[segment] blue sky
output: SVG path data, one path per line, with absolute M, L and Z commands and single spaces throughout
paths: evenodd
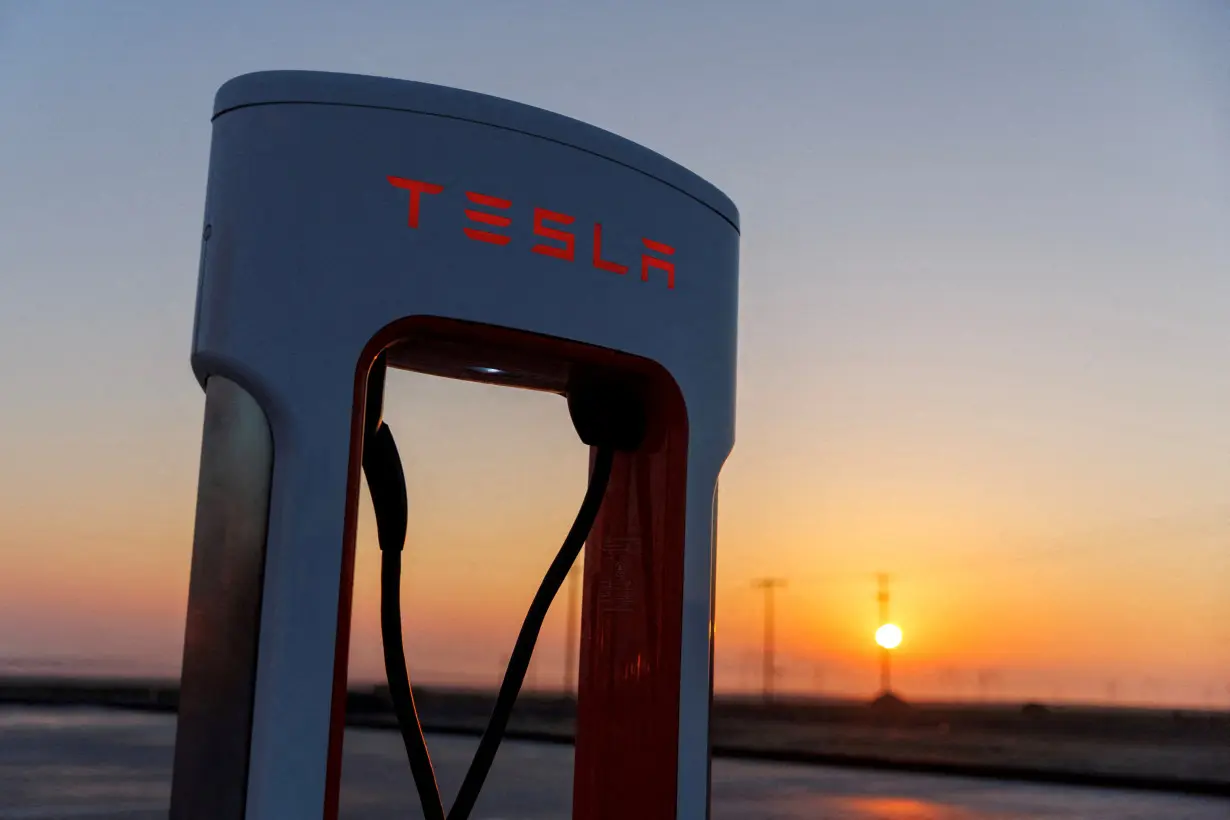
M 1230 9 L 1218 2 L 872 2 L 646 3 L 411 2 L 162 4 L 121 2 L 0 2 L 0 521 L 0 556 L 13 588 L 66 592 L 64 574 L 100 564 L 185 581 L 202 400 L 187 364 L 213 91 L 229 77 L 256 69 L 301 68 L 369 73 L 455 85 L 542 106 L 615 131 L 685 164 L 729 193 L 743 213 L 738 443 L 723 478 L 721 577 L 731 585 L 719 614 L 751 635 L 757 609 L 743 579 L 770 571 L 819 578 L 989 551 L 1006 541 L 1029 553 L 1107 530 L 1135 532 L 1150 519 L 1205 521 L 1222 541 L 1230 528 L 1230 322 Z M 542 415 L 530 401 L 407 382 L 393 386 L 407 418 L 455 426 L 415 454 L 468 472 L 511 469 L 513 454 L 488 466 L 476 438 L 500 414 L 513 414 L 556 495 L 541 502 L 563 515 L 580 458 L 562 413 Z M 1176 525 L 1135 554 L 1135 575 L 1103 547 L 1080 547 L 1060 562 L 1072 578 L 1120 564 L 1104 594 L 1122 608 L 1153 581 L 1202 608 L 1174 618 L 1227 621 L 1225 556 Z M 35 643 L 66 653 L 98 641 L 89 608 L 67 613 Z M 5 617 L 38 608 L 35 595 L 0 604 L 0 652 L 29 652 L 34 639 L 6 630 Z M 175 628 L 181 581 L 157 609 L 139 612 L 113 630 L 128 635 L 157 611 Z M 174 657 L 178 633 L 170 626 L 139 637 Z M 1230 639 L 1212 625 L 1193 628 L 1192 642 Z M 475 538 L 441 520 L 430 524 L 440 537 Z M 808 629 L 831 615 L 797 603 Z M 1057 580 L 1054 595 L 1077 595 Z

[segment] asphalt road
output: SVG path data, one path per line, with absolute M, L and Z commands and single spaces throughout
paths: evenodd
M 1230 800 L 993 782 L 983 780 L 724 761 L 714 762 L 713 819 L 722 820 L 1016 820 L 1230 820 Z M 169 716 L 68 709 L 4 709 L 0 711 L 0 820 L 151 820 L 165 817 L 175 725 Z M 481 820 L 568 820 L 570 805 L 571 748 L 510 742 L 502 748 L 474 817 Z M 344 820 L 376 820 L 419 817 L 406 762 L 396 733 L 371 730 L 347 731 L 341 813 Z M 431 745 L 443 791 L 454 792 L 476 741 L 468 738 L 432 737 Z

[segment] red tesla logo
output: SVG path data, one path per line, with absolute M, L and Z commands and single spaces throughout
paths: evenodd
M 470 224 L 463 228 L 465 236 L 475 241 L 505 246 L 512 242 L 512 236 L 492 229 L 508 229 L 513 219 L 503 213 L 513 208 L 510 200 L 467 190 L 466 197 L 471 206 L 463 210 Z M 576 220 L 573 216 L 535 206 L 533 210 L 533 235 L 543 241 L 529 248 L 532 252 L 569 262 L 576 262 L 576 234 L 562 227 L 572 225 Z M 645 249 L 640 258 L 641 281 L 648 281 L 651 268 L 664 272 L 668 289 L 674 289 L 674 263 L 669 258 L 676 252 L 673 247 L 645 237 L 641 240 Z M 445 189 L 442 185 L 388 175 L 388 183 L 409 192 L 408 226 L 418 228 L 422 195 L 437 195 Z M 601 222 L 593 225 L 592 264 L 596 269 L 621 275 L 628 274 L 629 266 L 603 258 Z

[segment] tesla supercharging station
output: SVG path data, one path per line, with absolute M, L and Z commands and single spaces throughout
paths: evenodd
M 734 203 L 706 181 L 651 151 L 581 122 L 497 98 L 414 82 L 312 72 L 266 72 L 231 79 L 216 95 L 192 354 L 193 369 L 205 392 L 205 416 L 171 804 L 172 818 L 301 820 L 337 817 L 356 527 L 370 372 L 378 358 L 392 368 L 568 395 L 580 377 L 639 385 L 648 417 L 645 437 L 634 452 L 619 452 L 585 550 L 573 813 L 578 820 L 706 818 L 708 806 L 716 491 L 720 469 L 733 445 L 739 229 Z M 446 549 L 447 545 L 411 543 L 407 550 Z M 434 431 L 402 429 L 405 439 Z

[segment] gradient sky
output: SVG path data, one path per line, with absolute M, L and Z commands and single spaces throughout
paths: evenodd
M 590 121 L 678 160 L 727 191 L 743 212 L 738 442 L 723 475 L 719 533 L 718 684 L 755 686 L 761 603 L 749 580 L 766 573 L 790 579 L 779 600 L 783 688 L 867 693 L 874 688 L 875 571 L 893 572 L 894 618 L 906 630 L 897 670 L 906 694 L 973 694 L 980 674 L 990 694 L 1230 703 L 1230 64 L 1230 10 L 1221 2 L 755 2 L 322 2 L 315 3 L 0 2 L 0 658 L 158 671 L 178 669 L 204 398 L 187 365 L 213 93 L 230 76 L 273 67 L 334 70 L 416 79 L 501 95 Z M 528 602 L 582 495 L 585 458 L 560 399 L 400 375 L 390 385 L 389 416 L 406 453 L 413 510 L 406 604 L 409 655 L 422 677 L 492 681 Z M 380 675 L 374 527 L 363 499 L 352 677 Z M 562 619 L 554 611 L 541 650 L 541 684 L 558 681 Z

